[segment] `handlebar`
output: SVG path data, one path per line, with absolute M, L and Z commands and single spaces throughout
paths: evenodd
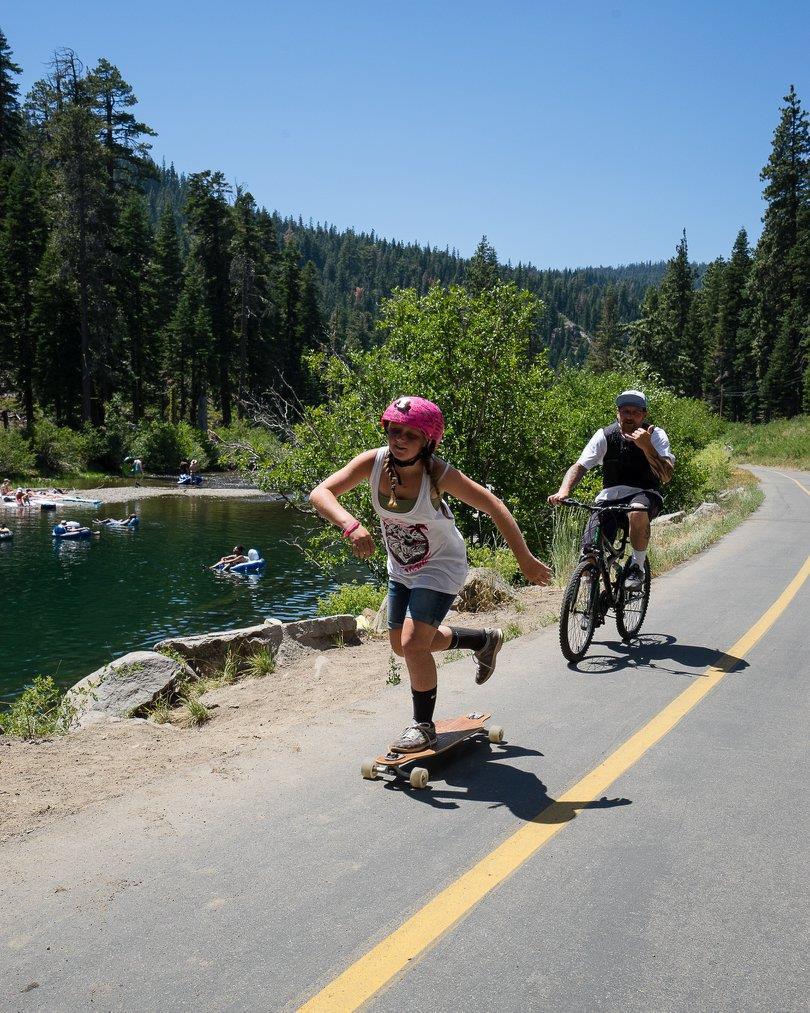
M 585 503 L 567 496 L 559 505 L 574 507 L 583 509 L 593 513 L 608 512 L 625 513 L 646 511 L 648 507 L 634 506 L 631 504 L 593 504 Z

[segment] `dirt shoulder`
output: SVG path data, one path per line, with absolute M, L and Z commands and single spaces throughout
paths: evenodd
M 344 712 L 352 702 L 386 690 L 392 658 L 387 638 L 365 635 L 355 643 L 325 651 L 312 653 L 264 678 L 245 680 L 208 691 L 200 699 L 210 709 L 211 719 L 201 727 L 190 727 L 184 709 L 173 710 L 171 725 L 141 720 L 127 720 L 95 726 L 75 734 L 32 742 L 0 736 L 0 843 L 34 831 L 64 817 L 92 807 L 184 769 L 208 762 L 215 773 L 218 762 L 256 750 L 291 749 L 295 727 L 324 712 Z M 520 590 L 518 604 L 489 613 L 463 614 L 463 625 L 470 627 L 504 626 L 512 637 L 526 634 L 557 621 L 562 593 L 561 589 L 532 587 Z M 407 677 L 402 659 L 396 659 L 402 679 Z M 459 657 L 461 652 L 449 652 L 444 657 Z

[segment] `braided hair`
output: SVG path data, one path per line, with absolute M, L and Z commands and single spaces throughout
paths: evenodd
M 431 486 L 437 498 L 441 500 L 441 493 L 434 475 L 435 463 L 434 453 L 435 445 L 434 441 L 427 441 L 425 445 L 420 452 L 417 459 L 421 459 L 427 472 Z M 396 493 L 396 486 L 400 484 L 400 479 L 396 467 L 395 460 L 389 448 L 386 452 L 384 466 L 389 480 L 390 488 L 389 500 L 387 505 L 389 509 L 396 509 L 398 503 Z

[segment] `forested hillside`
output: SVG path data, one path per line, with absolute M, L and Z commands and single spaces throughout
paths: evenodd
M 554 271 L 501 263 L 484 236 L 473 257 L 282 216 L 259 206 L 247 188 L 232 187 L 216 168 L 185 175 L 155 164 L 150 155 L 151 128 L 136 115 L 137 97 L 119 69 L 104 59 L 88 70 L 70 49 L 55 53 L 46 75 L 21 97 L 12 49 L 0 31 L 0 403 L 31 435 L 41 419 L 61 426 L 102 428 L 112 402 L 133 421 L 185 419 L 205 433 L 211 416 L 226 426 L 244 413 L 246 403 L 272 389 L 292 390 L 303 403 L 317 402 L 320 393 L 306 367 L 306 355 L 323 344 L 343 352 L 368 348 L 380 341 L 380 304 L 399 286 L 425 295 L 433 285 L 462 284 L 474 290 L 508 281 L 541 297 L 546 307 L 530 342 L 534 355 L 547 349 L 550 365 L 573 364 L 599 372 L 618 365 L 708 402 L 733 419 L 756 420 L 797 413 L 810 405 L 810 146 L 807 118 L 792 87 L 781 111 L 770 158 L 762 173 L 767 206 L 762 237 L 752 251 L 742 230 L 728 255 L 701 269 L 689 262 L 685 232 L 670 262 Z

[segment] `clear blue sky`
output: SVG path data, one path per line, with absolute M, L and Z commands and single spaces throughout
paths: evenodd
M 5 6 L 0 23 L 23 70 L 23 91 L 42 74 L 55 47 L 71 46 L 89 67 L 102 55 L 118 66 L 137 93 L 139 116 L 159 132 L 152 153 L 188 173 L 212 167 L 249 189 L 260 204 L 290 214 L 471 253 L 485 232 L 503 262 L 530 261 L 543 268 L 668 259 L 686 227 L 691 258 L 704 261 L 728 254 L 740 226 L 757 239 L 762 211 L 759 171 L 767 159 L 783 96 L 793 82 L 805 108 L 810 108 L 810 6 L 805 2 L 544 2 L 456 0 L 279 2 L 144 0 L 128 3 L 39 0 Z

